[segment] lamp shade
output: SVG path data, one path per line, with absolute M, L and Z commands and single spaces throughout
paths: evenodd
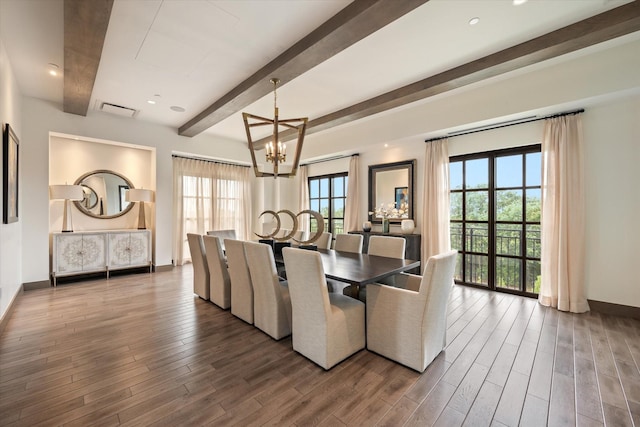
M 131 202 L 153 202 L 153 191 L 146 189 L 129 189 L 126 193 L 125 200 Z
M 78 185 L 49 185 L 50 199 L 53 200 L 84 200 L 84 194 L 82 186 Z

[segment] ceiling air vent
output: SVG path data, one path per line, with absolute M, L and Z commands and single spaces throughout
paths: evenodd
M 99 110 L 102 111 L 121 116 L 126 117 L 132 118 L 136 116 L 139 110 L 137 110 L 119 105 L 105 102 L 103 102 L 98 105 L 100 105 Z

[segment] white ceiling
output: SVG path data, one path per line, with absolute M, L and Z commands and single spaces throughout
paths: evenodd
M 92 97 L 90 108 L 102 101 L 140 110 L 134 120 L 148 121 L 179 127 L 347 5 L 347 0 L 115 0 Z M 278 90 L 280 117 L 318 117 L 541 35 L 629 2 L 625 0 L 533 0 L 515 7 L 510 0 L 432 0 L 307 72 Z M 48 76 L 47 63 L 56 63 L 63 67 L 63 0 L 0 0 L 2 36 L 21 90 L 26 95 L 62 103 L 62 78 Z M 244 142 L 245 136 L 240 112 L 207 130 L 209 134 Z M 268 95 L 243 110 L 259 115 L 272 117 L 273 95 Z M 467 22 L 473 17 L 480 17 L 480 23 L 472 27 Z M 184 107 L 184 113 L 172 111 L 171 106 Z M 147 104 L 149 98 L 158 101 L 155 105 Z

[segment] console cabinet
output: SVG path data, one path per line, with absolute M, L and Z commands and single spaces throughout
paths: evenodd
M 74 232 L 70 233 L 58 232 L 52 234 L 52 262 L 51 275 L 54 287 L 58 283 L 56 277 L 105 271 L 109 278 L 109 271 L 114 270 L 138 267 L 149 267 L 150 272 L 152 267 L 151 248 L 151 230 L 110 230 L 108 231 L 96 231 Z
M 353 231 L 349 234 L 360 234 L 364 236 L 363 243 L 363 253 L 368 253 L 369 236 L 375 235 L 397 237 L 401 237 L 406 240 L 405 253 L 405 258 L 415 260 L 421 260 L 421 234 L 405 234 L 387 233 L 375 232 Z M 420 274 L 420 268 L 417 268 L 407 271 L 413 274 Z

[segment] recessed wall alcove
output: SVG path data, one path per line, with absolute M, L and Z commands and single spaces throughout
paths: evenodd
M 60 184 L 74 184 L 78 178 L 92 171 L 101 170 L 113 171 L 127 178 L 135 188 L 155 189 L 156 150 L 154 148 L 78 136 L 51 133 L 49 140 L 49 185 Z M 123 215 L 112 218 L 96 218 L 85 214 L 72 204 L 70 205 L 74 231 L 133 229 L 137 228 L 138 208 L 137 205 Z M 62 226 L 63 202 L 51 200 L 49 204 L 49 233 L 60 231 Z M 149 202 L 145 207 L 147 212 L 147 226 L 155 235 L 155 205 Z

